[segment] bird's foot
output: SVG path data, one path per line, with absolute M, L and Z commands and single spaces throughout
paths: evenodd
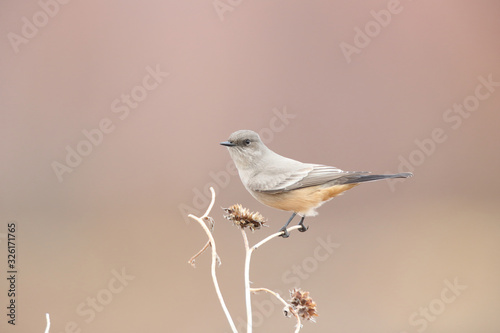
M 309 228 L 309 226 L 305 227 L 303 223 L 304 223 L 305 216 L 303 216 L 298 224 L 298 225 L 302 227 L 297 230 L 300 232 L 306 232 Z
M 302 224 L 298 224 L 302 227 L 297 230 L 300 232 L 306 232 L 309 228 L 309 226 L 305 226 Z
M 279 235 L 283 238 L 288 238 L 290 236 L 288 230 L 287 232 L 287 227 L 296 215 L 297 213 L 294 212 L 286 223 L 279 231 L 283 232 L 282 233 L 282 235 Z
M 287 227 L 282 227 L 279 231 L 283 233 L 279 236 L 283 238 L 288 238 L 290 235 L 286 228 Z

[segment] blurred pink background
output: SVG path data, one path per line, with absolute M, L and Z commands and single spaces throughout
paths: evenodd
M 231 166 L 228 152 L 218 144 L 239 128 L 263 132 L 267 145 L 280 154 L 303 161 L 333 165 L 346 170 L 397 172 L 403 162 L 411 164 L 415 177 L 400 183 L 379 182 L 363 185 L 321 207 L 318 217 L 305 219 L 310 231 L 268 243 L 254 254 L 250 279 L 254 286 L 280 290 L 283 296 L 296 285 L 310 292 L 320 312 L 316 324 L 306 322 L 302 332 L 499 332 L 500 295 L 499 121 L 500 93 L 500 3 L 496 1 L 364 1 L 145 1 L 73 1 L 63 5 L 54 0 L 1 2 L 0 90 L 0 206 L 1 332 L 41 332 L 45 327 L 45 312 L 51 313 L 51 332 L 230 332 L 210 279 L 210 254 L 202 255 L 194 269 L 186 262 L 207 240 L 200 226 L 186 218 L 189 212 L 202 215 L 209 185 L 215 185 L 217 197 L 212 214 L 216 221 L 215 237 L 222 265 L 217 271 L 222 291 L 237 327 L 245 321 L 243 278 L 244 250 L 240 232 L 222 217 L 222 208 L 238 202 L 268 218 L 270 227 L 249 235 L 252 244 L 280 228 L 290 214 L 262 206 L 245 191 L 238 177 L 225 170 Z M 256 332 L 293 332 L 294 320 L 283 318 L 280 306 L 261 294 L 253 296 Z M 17 325 L 7 325 L 7 223 L 17 223 Z M 319 246 L 329 240 L 337 245 L 326 258 L 317 256 Z M 67 164 L 68 147 L 88 155 L 73 158 L 74 168 Z M 109 133 L 96 132 L 103 120 Z M 88 146 L 85 131 L 96 143 Z M 452 110 L 465 103 L 462 113 Z

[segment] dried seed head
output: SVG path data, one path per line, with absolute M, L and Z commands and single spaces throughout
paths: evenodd
M 228 215 L 223 216 L 227 219 L 231 221 L 237 226 L 243 229 L 247 227 L 253 231 L 262 227 L 262 226 L 266 226 L 264 217 L 258 212 L 251 212 L 246 208 L 243 207 L 239 204 L 235 204 L 228 208 L 224 208 L 224 210 Z
M 316 311 L 316 304 L 309 296 L 309 292 L 303 291 L 300 289 L 294 289 L 290 291 L 291 298 L 289 303 L 293 309 L 302 319 L 315 321 L 314 317 L 317 317 L 318 315 Z

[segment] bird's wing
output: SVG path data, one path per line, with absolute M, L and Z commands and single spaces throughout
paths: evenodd
M 276 169 L 268 169 L 252 178 L 248 185 L 249 189 L 260 192 L 271 193 L 278 193 L 312 186 L 321 185 L 328 183 L 332 185 L 337 183 L 341 184 L 345 183 L 346 178 L 354 174 L 361 174 L 358 172 L 347 172 L 337 168 L 323 165 L 309 164 L 304 167 L 293 171 L 288 171 Z

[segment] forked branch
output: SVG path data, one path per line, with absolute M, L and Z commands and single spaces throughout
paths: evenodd
M 297 313 L 290 304 L 285 301 L 279 294 L 269 289 L 265 288 L 250 288 L 250 292 L 256 293 L 262 291 L 270 294 L 276 297 L 284 306 L 285 317 L 286 316 L 288 316 L 288 312 L 289 312 L 296 318 L 297 322 L 296 326 L 295 333 L 298 333 L 302 327 L 301 321 L 299 316 Z
M 250 248 L 245 230 L 242 227 L 241 231 L 244 242 L 245 249 L 246 253 L 245 262 L 244 278 L 245 288 L 246 301 L 247 319 L 247 333 L 252 333 L 252 309 L 251 302 L 250 273 L 250 263 L 252 254 L 254 250 L 255 250 L 272 239 L 280 236 L 284 234 L 284 231 L 280 231 L 271 235 L 267 237 Z M 303 226 L 297 225 L 287 229 L 288 232 L 295 230 L 301 229 Z M 300 330 L 300 324 L 297 329 Z
M 217 254 L 215 241 L 211 232 L 204 221 L 205 220 L 210 220 L 212 219 L 208 216 L 214 204 L 215 200 L 215 191 L 211 186 L 210 189 L 212 196 L 211 202 L 205 214 L 201 217 L 197 217 L 191 214 L 187 215 L 191 218 L 197 221 L 202 227 L 207 235 L 209 239 L 208 245 L 210 243 L 212 250 L 212 255 L 211 274 L 215 289 L 221 305 L 228 321 L 231 327 L 232 331 L 237 333 L 236 327 L 228 310 L 226 306 L 217 280 L 216 271 L 217 262 L 219 262 L 218 256 Z M 206 245 L 202 250 L 197 253 L 192 259 L 197 257 L 197 255 L 201 254 L 208 246 Z
M 259 212 L 254 213 L 238 204 L 223 210 L 229 215 L 224 216 L 240 228 L 244 243 L 246 256 L 245 256 L 244 279 L 246 301 L 247 321 L 247 333 L 252 333 L 252 315 L 251 292 L 256 292 L 263 291 L 272 294 L 285 306 L 284 310 L 286 316 L 292 315 L 298 320 L 295 329 L 295 333 L 299 332 L 302 327 L 301 319 L 314 321 L 314 317 L 317 316 L 316 309 L 316 303 L 309 297 L 309 293 L 296 288 L 290 292 L 292 299 L 287 303 L 278 293 L 266 288 L 250 288 L 250 265 L 252 253 L 258 248 L 273 239 L 295 230 L 303 229 L 302 225 L 297 225 L 289 228 L 285 231 L 280 231 L 270 235 L 251 247 L 250 248 L 245 228 L 247 228 L 253 231 L 265 226 L 265 220 Z M 215 192 L 211 187 L 212 199 L 208 208 L 204 215 L 198 218 L 190 213 L 189 217 L 195 220 L 201 225 L 208 237 L 208 241 L 203 248 L 190 259 L 189 263 L 194 266 L 195 259 L 205 251 L 210 245 L 212 250 L 212 260 L 211 271 L 213 283 L 222 308 L 233 331 L 237 333 L 237 330 L 226 306 L 219 287 L 216 275 L 216 266 L 220 261 L 217 254 L 215 241 L 212 233 L 214 226 L 214 221 L 209 215 L 215 201 Z M 210 228 L 206 225 L 209 224 Z

